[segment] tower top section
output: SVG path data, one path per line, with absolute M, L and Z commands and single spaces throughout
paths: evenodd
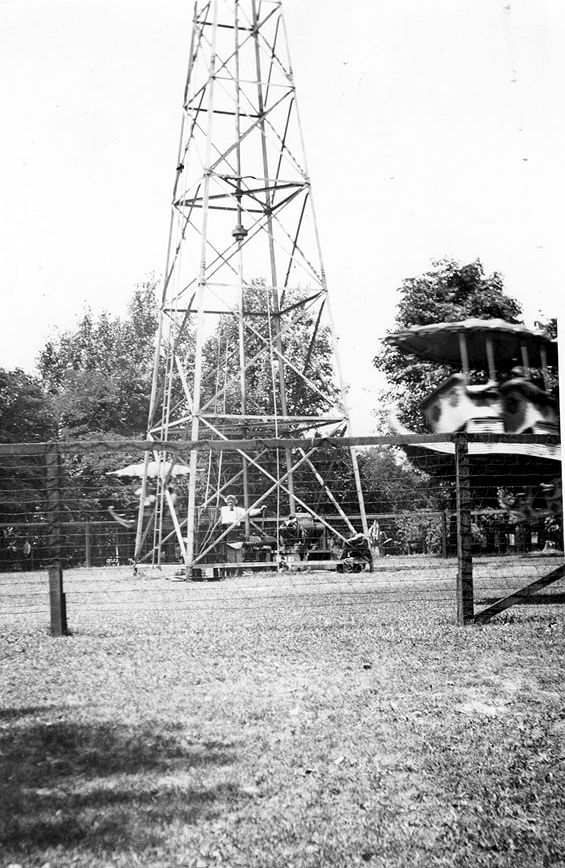
M 281 2 L 277 0 L 203 0 L 195 4 L 187 80 L 183 101 L 184 114 L 173 200 L 176 225 L 167 268 L 167 281 L 176 280 L 173 293 L 194 291 L 199 282 L 226 287 L 238 282 L 261 279 L 281 295 L 285 288 L 300 287 L 325 291 L 325 280 L 317 234 Z M 188 243 L 190 259 L 185 258 L 182 242 L 192 235 L 197 236 Z M 241 252 L 244 264 L 236 262 Z

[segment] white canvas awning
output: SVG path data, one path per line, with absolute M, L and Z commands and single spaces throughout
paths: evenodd
M 136 464 L 132 464 L 114 471 L 109 471 L 106 475 L 114 475 L 121 477 L 143 478 L 146 474 L 148 478 L 160 478 L 164 480 L 169 476 L 174 477 L 189 474 L 189 466 L 182 464 L 172 464 L 168 461 L 154 461 L 149 461 L 146 468 L 144 462 Z

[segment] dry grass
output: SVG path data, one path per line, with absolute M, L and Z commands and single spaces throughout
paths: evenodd
M 565 720 L 562 715 L 564 609 L 554 606 L 516 610 L 485 627 L 459 628 L 455 625 L 452 594 L 442 576 L 414 591 L 418 576 L 400 571 L 383 579 L 365 575 L 350 580 L 327 574 L 308 577 L 246 576 L 219 584 L 175 585 L 165 581 L 80 573 L 68 579 L 71 638 L 53 639 L 46 634 L 44 611 L 18 576 L 18 606 L 31 614 L 4 616 L 0 652 L 3 689 L 0 722 L 1 865 L 102 866 L 298 866 L 553 866 L 564 865 L 560 828 L 564 805 Z

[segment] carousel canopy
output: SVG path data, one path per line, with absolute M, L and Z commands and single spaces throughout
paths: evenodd
M 460 335 L 464 335 L 469 363 L 472 368 L 484 370 L 487 366 L 487 352 L 486 348 L 487 336 L 491 340 L 496 367 L 506 369 L 522 364 L 522 346 L 527 349 L 530 366 L 535 367 L 541 366 L 541 347 L 545 348 L 548 365 L 557 365 L 557 341 L 552 340 L 541 331 L 498 319 L 483 320 L 474 318 L 458 322 L 448 322 L 414 326 L 389 335 L 384 339 L 385 343 L 392 344 L 405 353 L 411 353 L 422 359 L 456 367 L 461 367 Z

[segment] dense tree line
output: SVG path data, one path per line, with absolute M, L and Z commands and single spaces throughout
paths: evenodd
M 76 327 L 48 341 L 39 356 L 37 376 L 19 371 L 0 371 L 0 438 L 2 442 L 40 442 L 123 437 L 143 437 L 147 419 L 154 353 L 153 347 L 158 314 L 154 283 L 149 282 L 135 289 L 125 317 L 110 317 L 106 312 L 95 316 L 89 311 L 85 312 Z M 128 503 L 132 493 L 106 473 L 129 460 L 138 460 L 138 456 L 123 453 L 118 456 L 105 450 L 62 455 L 63 499 L 63 521 L 81 521 L 103 517 L 110 502 L 120 508 Z M 13 539 L 21 537 L 23 532 L 16 527 L 21 522 L 33 523 L 37 538 L 37 527 L 46 521 L 46 480 L 44 459 L 30 456 L 4 458 L 0 471 L 0 514 L 5 546 L 14 546 Z

